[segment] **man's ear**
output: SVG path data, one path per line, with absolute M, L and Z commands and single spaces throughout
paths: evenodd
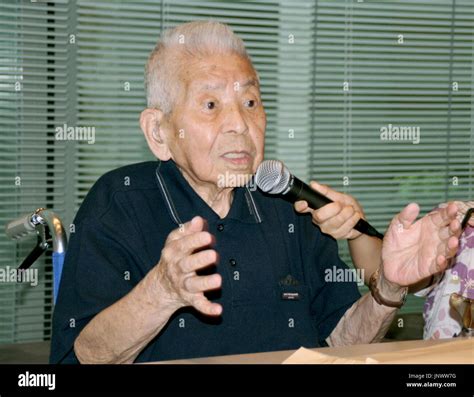
M 171 160 L 171 154 L 167 142 L 167 137 L 163 128 L 163 123 L 165 119 L 165 115 L 161 110 L 152 108 L 147 108 L 140 114 L 140 126 L 144 134 L 150 149 L 157 158 L 163 161 Z

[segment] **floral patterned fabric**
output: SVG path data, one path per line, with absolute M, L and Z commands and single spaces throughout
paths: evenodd
M 424 335 L 424 339 L 435 339 L 450 338 L 458 334 L 461 330 L 461 319 L 457 313 L 450 308 L 449 301 L 451 293 L 458 293 L 467 298 L 474 299 L 474 227 L 472 220 L 464 230 L 461 236 L 458 251 L 447 270 L 443 274 L 435 276 L 435 282 L 431 287 L 416 294 L 419 296 L 426 296 L 423 315 L 425 322 Z M 460 222 L 468 208 L 474 207 L 474 202 L 461 203 L 457 202 L 456 203 L 460 209 L 458 216 Z M 445 206 L 448 204 L 442 204 L 440 208 Z

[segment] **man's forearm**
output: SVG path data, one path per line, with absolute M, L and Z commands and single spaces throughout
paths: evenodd
M 331 346 L 345 346 L 349 345 L 371 343 L 380 341 L 384 336 L 393 320 L 397 310 L 396 308 L 386 306 L 378 304 L 369 292 L 356 302 L 348 309 L 326 341 Z M 381 280 L 379 288 L 383 296 L 388 299 L 393 301 L 397 301 L 401 299 L 401 288 L 391 285 L 386 280 Z
M 379 305 L 372 297 L 369 292 L 360 299 L 346 312 L 330 335 L 326 340 L 329 346 L 344 346 L 358 344 L 373 343 L 381 340 L 387 331 L 395 315 L 397 309 Z
M 171 316 L 177 309 L 176 305 L 166 300 L 159 290 L 159 277 L 155 267 L 148 274 L 131 292 L 115 303 L 96 315 L 82 331 L 76 340 L 74 346 L 75 353 L 81 363 L 95 363 L 99 364 L 112 363 L 132 363 L 143 349 L 160 331 L 166 324 Z

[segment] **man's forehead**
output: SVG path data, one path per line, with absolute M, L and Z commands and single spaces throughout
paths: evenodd
M 205 90 L 222 88 L 229 84 L 233 84 L 238 82 L 240 86 L 248 86 L 253 85 L 258 86 L 258 81 L 255 69 L 249 60 L 236 55 L 224 56 L 226 55 L 216 55 L 203 58 L 191 58 L 187 60 L 184 74 L 189 86 L 196 88 Z
M 254 76 L 249 76 L 249 77 L 232 80 L 233 79 L 220 79 L 211 77 L 206 79 L 201 79 L 193 81 L 193 84 L 196 89 L 200 91 L 209 91 L 222 90 L 226 88 L 230 83 L 233 87 L 246 88 L 253 86 L 258 88 L 259 86 L 257 78 Z

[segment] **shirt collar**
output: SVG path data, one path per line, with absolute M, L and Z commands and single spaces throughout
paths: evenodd
M 157 184 L 164 198 L 168 210 L 173 221 L 178 225 L 185 223 L 198 214 L 209 221 L 217 222 L 221 219 L 197 193 L 193 189 L 184 177 L 173 160 L 163 161 L 158 160 L 156 171 Z M 232 204 L 228 215 L 222 220 L 229 219 L 234 219 L 246 223 L 261 223 L 262 221 L 252 190 L 253 182 L 246 185 L 248 186 L 234 188 L 234 195 Z

